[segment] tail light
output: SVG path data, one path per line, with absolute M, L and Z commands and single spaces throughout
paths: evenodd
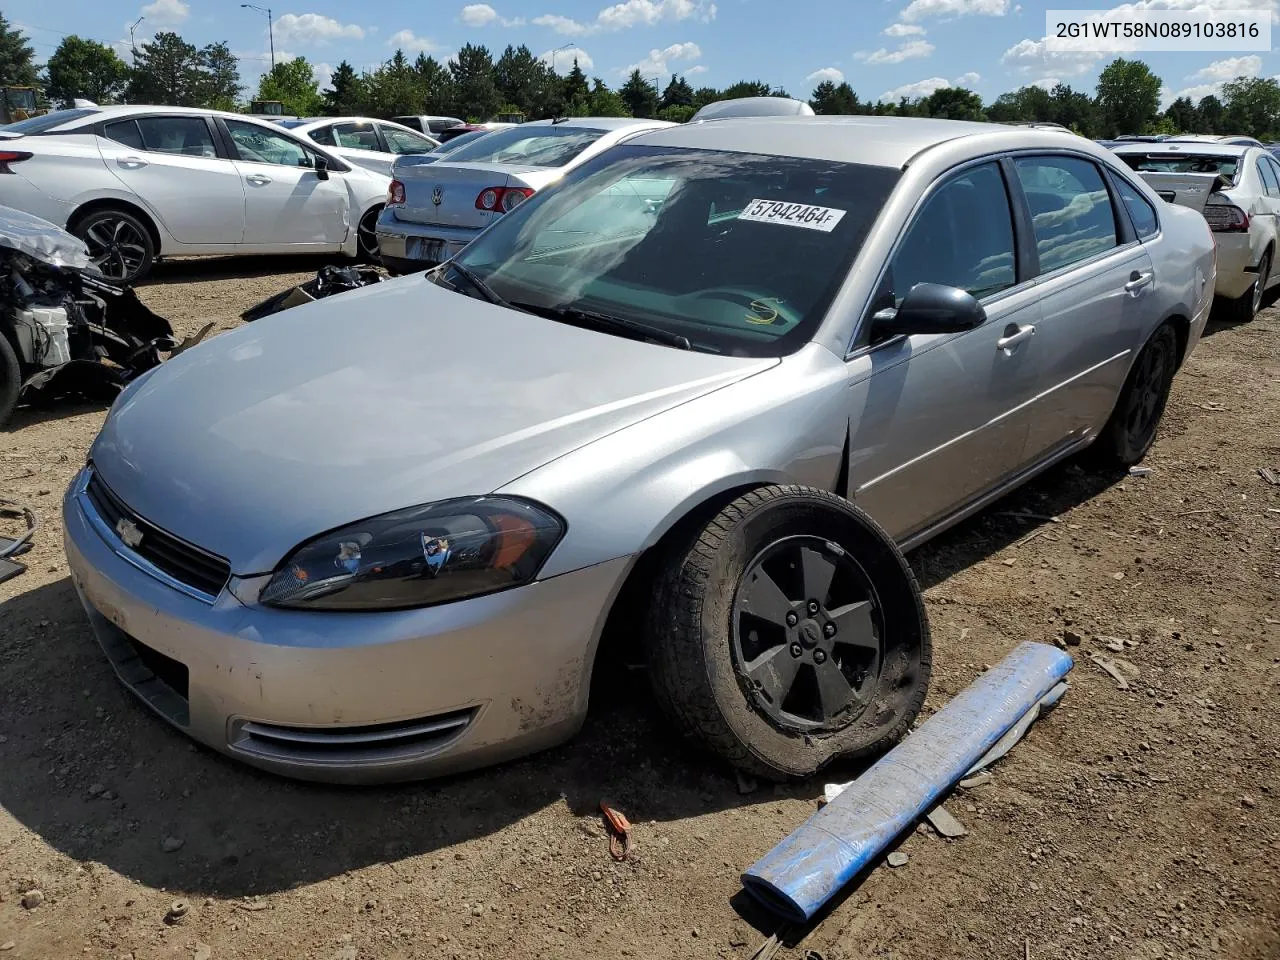
M 1230 204 L 1207 204 L 1204 208 L 1204 215 L 1212 232 L 1247 232 L 1249 228 L 1249 218 L 1245 211 L 1237 206 Z
M 28 159 L 32 156 L 31 152 L 4 150 L 0 150 L 0 174 L 8 174 L 13 172 L 8 167 L 9 164 L 19 162 Z
M 390 205 L 403 205 L 405 202 L 405 186 L 401 181 L 393 179 L 389 184 L 387 202 Z
M 520 187 L 492 187 L 482 190 L 475 200 L 476 209 L 494 212 L 507 212 L 513 209 L 534 193 L 533 189 Z

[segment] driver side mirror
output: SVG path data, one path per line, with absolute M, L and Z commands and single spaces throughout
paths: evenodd
M 971 294 L 959 288 L 933 283 L 918 283 L 909 290 L 899 307 L 887 307 L 876 312 L 872 317 L 872 339 L 876 340 L 899 335 L 956 333 L 976 328 L 986 321 L 985 309 Z
M 329 166 L 326 158 L 318 155 L 315 160 L 314 167 L 318 180 L 329 180 Z

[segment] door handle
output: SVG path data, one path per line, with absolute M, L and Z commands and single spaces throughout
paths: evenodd
M 245 179 L 249 182 L 256 185 L 265 185 L 271 183 L 271 178 L 263 174 L 255 174 L 247 175 Z
M 147 166 L 148 162 L 143 158 L 131 156 L 121 157 L 117 159 L 117 164 L 122 167 L 129 169 L 135 169 Z
M 997 350 L 1008 351 L 1022 342 L 1032 337 L 1035 333 L 1036 327 L 1030 324 L 1022 325 L 1011 324 L 1004 330 L 1004 336 L 997 340 L 996 345 Z
M 1153 281 L 1153 273 L 1150 271 L 1139 271 L 1135 270 L 1130 275 L 1130 279 L 1125 283 L 1124 288 L 1125 292 L 1136 296 L 1144 288 Z

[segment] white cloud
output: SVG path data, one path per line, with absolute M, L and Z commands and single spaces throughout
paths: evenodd
M 709 68 L 705 65 L 700 64 L 689 67 L 681 72 L 686 76 L 693 76 L 705 73 L 709 71 Z
M 907 22 L 933 17 L 975 15 L 1001 16 L 1007 13 L 1009 8 L 1009 0 L 914 0 L 901 12 L 900 19 Z
M 978 72 L 971 71 L 963 74 L 958 77 L 955 82 L 955 86 L 965 88 L 972 88 L 981 82 L 981 76 Z
M 834 67 L 825 67 L 814 71 L 806 77 L 807 82 L 818 83 L 825 82 L 840 83 L 845 80 L 844 74 L 838 69 Z
M 899 38 L 909 36 L 916 36 L 925 34 L 925 28 L 914 24 L 894 23 L 881 32 L 885 35 L 891 37 Z
M 939 89 L 948 87 L 952 85 L 947 79 L 940 77 L 931 78 L 903 85 L 884 92 L 880 99 L 887 102 L 896 102 L 902 98 L 914 99 L 926 97 Z
M 692 42 L 673 44 L 663 49 L 651 49 L 646 59 L 619 69 L 618 75 L 627 75 L 637 69 L 643 76 L 664 75 L 670 73 L 690 72 L 691 68 L 679 69 L 678 61 L 692 62 L 700 58 L 702 53 L 697 44 Z
M 595 21 L 586 23 L 556 14 L 546 14 L 532 19 L 535 25 L 548 27 L 563 35 L 576 36 L 609 31 L 616 31 L 640 25 L 652 26 L 665 21 L 678 21 L 693 19 L 708 23 L 716 17 L 717 5 L 706 0 L 625 0 L 598 11 Z
M 274 21 L 274 36 L 278 43 L 295 43 L 305 45 L 322 45 L 336 39 L 363 39 L 365 32 L 363 28 L 355 24 L 344 24 L 330 17 L 313 13 L 306 13 L 299 15 L 289 13 L 281 16 Z
M 1255 55 L 1247 55 L 1215 61 L 1187 77 L 1188 80 L 1200 80 L 1214 82 L 1231 80 L 1241 76 L 1256 77 L 1262 72 L 1262 57 Z
M 1057 77 L 1045 77 L 1032 81 L 1030 85 L 1038 87 L 1046 91 L 1052 91 L 1062 80 Z
M 1051 51 L 1046 48 L 1046 39 L 1032 40 L 1028 38 L 1020 41 L 1002 54 L 1001 63 L 1013 72 L 1026 76 L 1070 76 L 1084 74 L 1093 69 L 1107 54 L 1097 51 L 1080 50 L 1062 51 Z
M 870 53 L 860 52 L 855 54 L 855 59 L 861 60 L 871 65 L 884 64 L 897 64 L 907 60 L 927 57 L 934 51 L 935 46 L 927 40 L 918 39 L 905 42 L 896 49 L 891 51 L 885 48 L 878 49 Z
M 515 27 L 522 26 L 525 22 L 523 18 L 506 18 L 499 15 L 495 8 L 486 3 L 465 5 L 460 12 L 459 19 L 465 24 L 472 27 L 483 27 L 495 22 L 504 27 Z
M 387 42 L 388 47 L 402 50 L 408 53 L 434 53 L 440 50 L 442 46 L 429 38 L 416 35 L 412 30 L 402 29 L 391 36 Z
M 188 17 L 190 10 L 189 4 L 181 0 L 154 0 L 156 1 L 142 7 L 140 12 L 151 25 L 175 25 L 181 23 Z
M 323 91 L 331 86 L 334 67 L 327 62 L 313 63 L 313 74 L 317 82 L 319 90 Z
M 568 74 L 571 70 L 575 61 L 584 72 L 592 70 L 594 66 L 594 61 L 587 51 L 577 47 L 569 49 L 561 50 L 549 50 L 540 55 L 538 59 L 552 67 L 555 72 L 562 75 Z

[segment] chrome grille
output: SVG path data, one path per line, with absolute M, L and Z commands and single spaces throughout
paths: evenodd
M 83 493 L 101 520 L 117 551 L 128 550 L 179 583 L 187 586 L 200 595 L 200 599 L 210 602 L 220 593 L 230 576 L 230 565 L 228 561 L 177 538 L 144 519 L 131 509 L 109 488 L 96 471 L 91 471 Z M 136 544 L 126 543 L 120 533 L 122 522 L 130 524 L 142 537 Z

